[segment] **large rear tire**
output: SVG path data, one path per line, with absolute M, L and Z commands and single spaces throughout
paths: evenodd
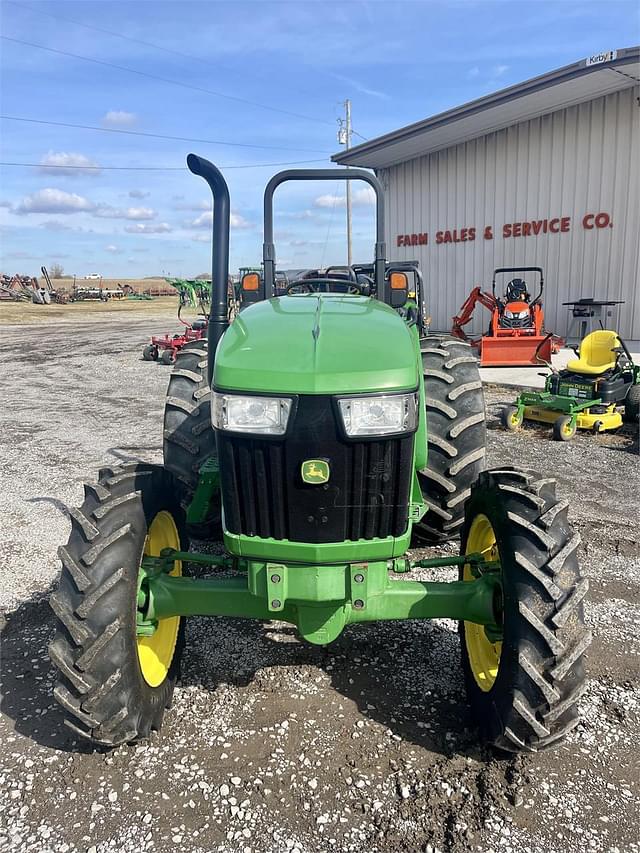
M 631 386 L 628 391 L 624 403 L 623 421 L 626 423 L 637 425 L 640 415 L 640 384 L 636 384 Z
M 420 542 L 437 544 L 458 538 L 464 519 L 464 509 L 471 488 L 485 464 L 486 442 L 485 406 L 477 359 L 467 343 L 447 335 L 437 336 L 433 335 L 422 340 L 421 345 L 425 390 L 428 450 L 427 467 L 418 473 L 423 498 L 428 507 L 428 513 L 414 527 L 415 538 Z
M 58 589 L 49 600 L 57 619 L 57 632 L 48 652 L 58 674 L 54 695 L 65 713 L 65 723 L 75 734 L 96 744 L 111 746 L 143 738 L 161 726 L 165 709 L 169 707 L 178 674 L 183 642 L 183 621 L 178 617 L 161 620 L 152 637 L 138 637 L 136 623 L 139 568 L 143 554 L 157 557 L 165 546 L 188 551 L 188 541 L 184 532 L 184 515 L 176 499 L 173 479 L 163 466 L 133 463 L 119 468 L 101 470 L 98 482 L 85 485 L 85 499 L 80 509 L 71 511 L 72 530 L 67 545 L 59 550 L 63 568 Z M 177 563 L 175 573 L 180 573 L 182 567 Z
M 472 489 L 462 533 L 461 554 L 482 552 L 491 560 L 499 560 L 501 626 L 498 634 L 487 633 L 483 627 L 469 622 L 460 623 L 463 669 L 473 720 L 486 740 L 502 750 L 536 752 L 559 743 L 579 722 L 577 705 L 585 686 L 584 654 L 592 638 L 584 623 L 583 602 L 589 582 L 580 575 L 576 553 L 580 537 L 574 533 L 567 519 L 568 502 L 556 498 L 555 481 L 530 472 L 507 468 L 483 472 Z M 459 580 L 473 581 L 469 566 L 462 567 Z
M 199 481 L 199 473 L 202 466 L 209 458 L 217 456 L 215 436 L 211 422 L 210 407 L 211 393 L 207 376 L 208 341 L 204 339 L 187 343 L 178 352 L 169 383 L 165 405 L 164 420 L 164 464 L 176 479 L 182 507 L 186 512 Z M 220 493 L 211 509 L 209 517 L 204 523 L 188 527 L 190 535 L 201 540 L 216 540 L 222 537 Z

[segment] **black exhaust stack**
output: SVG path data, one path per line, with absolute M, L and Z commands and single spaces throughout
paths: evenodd
M 192 173 L 202 177 L 208 184 L 213 197 L 212 283 L 211 303 L 208 330 L 208 381 L 212 383 L 216 349 L 221 338 L 228 326 L 228 294 L 229 255 L 230 211 L 230 198 L 227 184 L 222 174 L 216 166 L 207 160 L 192 153 L 187 156 L 187 166 Z

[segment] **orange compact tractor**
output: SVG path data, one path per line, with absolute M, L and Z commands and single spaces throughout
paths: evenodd
M 542 267 L 521 267 L 517 268 L 499 268 L 494 271 L 491 293 L 483 292 L 480 286 L 475 287 L 453 320 L 452 335 L 467 341 L 479 349 L 481 366 L 539 366 L 543 362 L 550 362 L 552 354 L 558 351 L 563 343 L 562 339 L 545 331 L 542 297 L 544 283 Z M 463 328 L 471 320 L 477 302 L 492 312 L 488 331 L 476 339 L 468 338 Z M 512 278 L 508 283 L 503 297 L 496 297 L 496 275 L 512 273 L 537 273 L 539 277 L 539 290 L 533 301 L 524 278 Z

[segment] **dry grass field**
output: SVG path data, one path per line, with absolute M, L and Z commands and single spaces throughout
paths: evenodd
M 17 325 L 28 325 L 66 321 L 76 321 L 80 318 L 90 321 L 108 317 L 112 319 L 116 316 L 125 316 L 130 317 L 135 314 L 143 316 L 154 315 L 166 315 L 167 319 L 175 316 L 178 304 L 177 295 L 156 297 L 149 301 L 124 299 L 104 302 L 96 301 L 83 301 L 61 305 L 57 304 L 41 305 L 24 302 L 0 301 L 0 324 Z

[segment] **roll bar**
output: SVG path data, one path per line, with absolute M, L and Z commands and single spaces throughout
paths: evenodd
M 213 197 L 213 227 L 211 302 L 208 329 L 208 375 L 209 385 L 212 381 L 215 355 L 218 344 L 228 325 L 228 315 L 227 296 L 229 268 L 230 197 L 227 183 L 219 169 L 213 163 L 190 152 L 187 158 L 187 166 L 192 173 L 201 177 L 207 182 Z
M 540 288 L 538 293 L 534 300 L 530 304 L 532 305 L 538 302 L 541 298 L 544 284 L 543 271 L 541 267 L 532 266 L 530 267 L 512 267 L 498 268 L 494 270 L 492 282 L 492 293 L 495 298 L 496 276 L 501 273 L 532 272 L 538 273 L 540 277 Z
M 264 231 L 263 256 L 265 291 L 267 298 L 274 295 L 276 262 L 273 229 L 273 195 L 278 186 L 286 181 L 315 180 L 363 180 L 372 187 L 376 195 L 376 238 L 374 258 L 374 278 L 379 299 L 387 303 L 391 301 L 385 274 L 386 248 L 385 241 L 384 192 L 381 184 L 375 175 L 363 169 L 294 169 L 281 172 L 272 177 L 265 188 L 264 197 Z

